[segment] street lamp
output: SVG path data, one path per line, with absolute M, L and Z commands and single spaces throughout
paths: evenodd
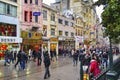
M 109 68 L 110 70 L 106 73 L 108 80 L 116 80 L 117 72 L 113 71 L 113 60 L 112 47 L 112 43 L 110 35 L 109 37 L 110 45 L 109 58 Z

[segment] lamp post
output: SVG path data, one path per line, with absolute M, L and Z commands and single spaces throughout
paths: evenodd
M 109 57 L 109 68 L 110 70 L 106 73 L 107 77 L 108 80 L 118 80 L 116 79 L 117 77 L 117 71 L 116 73 L 113 69 L 113 59 L 112 48 L 112 44 L 111 37 L 109 37 L 110 42 L 110 46 Z
M 112 69 L 113 63 L 113 57 L 112 50 L 112 46 L 111 37 L 109 37 L 110 42 L 110 46 L 109 59 L 109 65 L 110 71 Z

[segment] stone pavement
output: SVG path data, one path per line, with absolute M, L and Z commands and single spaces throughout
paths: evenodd
M 3 66 L 3 61 L 0 61 L 0 80 L 44 80 L 43 78 L 44 76 L 45 71 L 43 62 L 42 65 L 43 66 L 37 66 L 37 63 L 32 61 L 29 61 L 27 65 L 27 68 L 24 70 L 19 69 L 19 68 L 18 66 L 15 70 L 14 65 L 15 64 L 12 64 L 8 66 Z M 58 60 L 53 62 L 54 61 L 52 61 L 50 69 L 51 75 L 52 76 L 48 79 L 45 80 L 80 80 L 79 79 L 79 78 L 80 73 L 79 75 L 80 70 L 79 72 L 80 68 L 79 61 L 77 66 L 73 66 L 73 59 L 71 58 L 65 57 L 67 58 L 59 57 Z M 118 56 L 114 56 L 113 59 L 116 60 L 114 59 L 118 58 Z
M 13 64 L 12 64 L 9 66 L 5 66 L 5 67 L 1 65 L 0 66 L 0 80 L 44 80 L 43 78 L 44 76 L 45 70 L 44 72 L 44 67 L 43 63 L 42 66 L 37 66 L 35 62 L 31 61 L 27 64 L 27 66 L 26 70 L 23 70 L 25 71 L 18 69 L 20 68 L 15 69 Z M 45 80 L 49 80 L 79 80 L 79 63 L 77 66 L 73 66 L 72 61 L 74 59 L 70 58 L 67 58 L 69 57 L 64 58 L 60 57 L 58 60 L 51 63 L 50 71 L 51 73 L 51 77 L 48 79 Z

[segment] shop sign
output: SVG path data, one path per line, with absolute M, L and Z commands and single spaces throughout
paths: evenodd
M 58 38 L 50 38 L 50 41 L 53 42 L 58 42 Z
M 14 38 L 4 37 L 0 37 L 0 42 L 3 43 L 22 43 L 22 38 Z
M 42 33 L 36 32 L 30 32 L 22 31 L 21 33 L 21 37 L 25 39 L 29 38 L 30 39 L 42 39 Z
M 24 39 L 23 42 L 23 44 L 33 45 L 34 44 L 42 44 L 44 42 L 40 39 Z
M 24 31 L 21 32 L 21 37 L 23 38 L 27 38 L 28 36 L 28 32 Z

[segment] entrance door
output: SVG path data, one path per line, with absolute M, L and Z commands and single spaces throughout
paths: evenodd
M 50 50 L 54 51 L 56 49 L 57 45 L 58 44 L 52 43 L 50 45 Z

